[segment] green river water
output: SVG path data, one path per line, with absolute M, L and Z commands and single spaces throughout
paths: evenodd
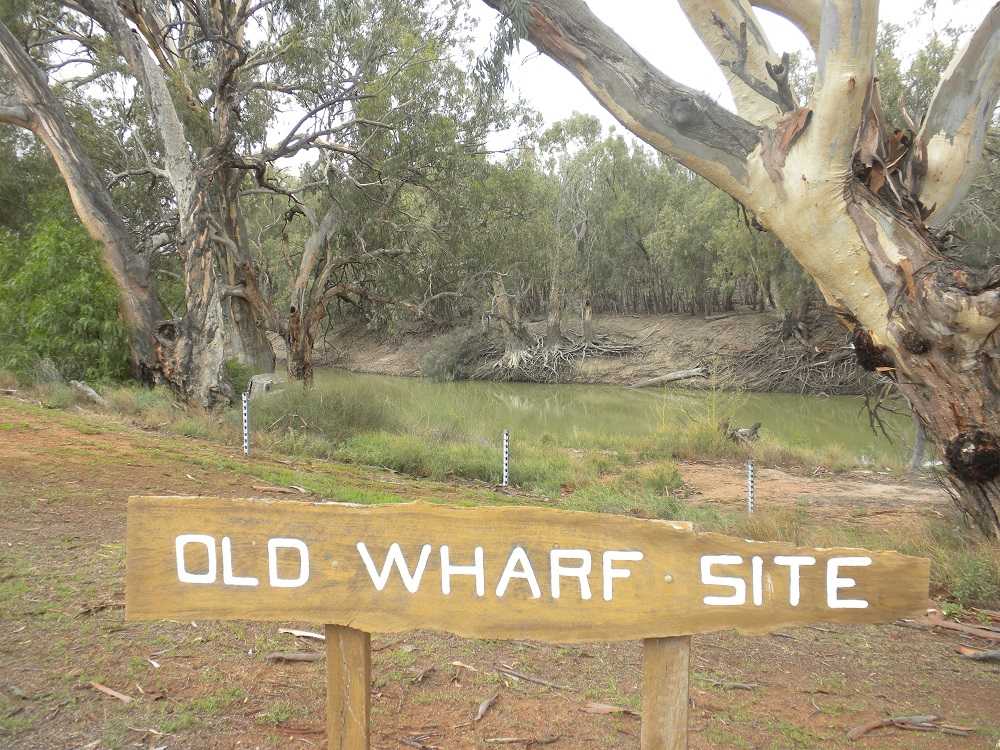
M 910 418 L 890 415 L 889 424 L 893 442 L 872 433 L 861 397 L 832 397 L 783 394 L 736 393 L 668 388 L 634 390 L 612 385 L 552 385 L 474 381 L 446 382 L 328 370 L 317 373 L 317 389 L 347 392 L 362 398 L 382 398 L 402 420 L 424 434 L 474 436 L 493 441 L 506 428 L 516 438 L 568 447 L 597 448 L 683 428 L 693 420 L 711 420 L 712 425 L 727 417 L 740 426 L 762 422 L 762 436 L 791 447 L 841 449 L 857 463 L 878 466 L 905 461 L 913 438 Z

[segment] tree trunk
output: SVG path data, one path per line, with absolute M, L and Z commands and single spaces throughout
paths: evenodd
M 503 278 L 500 274 L 496 274 L 493 280 L 494 302 L 497 316 L 500 320 L 505 346 L 505 356 L 512 356 L 530 347 L 530 337 L 520 321 L 516 306 L 512 303 L 506 291 Z
M 582 325 L 583 339 L 585 344 L 592 344 L 594 337 L 592 317 L 592 308 L 590 300 L 586 300 L 583 306 L 582 313 Z
M 196 175 L 196 189 L 190 203 L 192 213 L 181 223 L 184 266 L 186 310 L 180 322 L 163 329 L 170 342 L 162 370 L 164 378 L 184 399 L 208 408 L 231 402 L 236 396 L 226 379 L 224 366 L 227 360 L 236 360 L 258 371 L 273 372 L 274 357 L 269 342 L 254 318 L 252 308 L 245 296 L 229 294 L 228 276 L 234 279 L 241 252 L 235 238 L 228 234 L 224 196 L 214 181 L 219 175 L 210 171 Z
M 909 468 L 909 474 L 916 475 L 920 470 L 924 460 L 926 441 L 926 436 L 923 424 L 917 414 L 913 412 L 912 417 L 914 431 L 914 439 Z
M 303 325 L 302 318 L 297 309 L 293 307 L 289 317 L 286 339 L 287 349 L 287 368 L 290 378 L 303 381 L 305 387 L 311 387 L 313 380 L 313 366 L 312 362 L 314 341 L 308 321 Z
M 546 347 L 555 348 L 559 346 L 562 338 L 561 323 L 561 294 L 556 280 L 553 277 L 550 286 L 547 308 L 547 319 L 545 341 Z

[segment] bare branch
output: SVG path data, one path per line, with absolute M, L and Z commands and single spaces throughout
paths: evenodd
M 749 196 L 747 158 L 759 142 L 759 128 L 727 110 L 707 96 L 683 85 L 663 74 L 635 51 L 616 33 L 593 14 L 582 0 L 532 0 L 529 5 L 526 38 L 542 51 L 575 75 L 609 112 L 638 137 L 701 175 L 735 197 L 745 199 Z M 502 12 L 507 8 L 505 0 L 483 0 L 490 6 Z
M 680 4 L 692 25 L 713 57 L 722 68 L 733 95 L 739 114 L 754 123 L 772 122 L 784 111 L 792 111 L 797 107 L 787 82 L 787 62 L 777 57 L 747 0 L 680 0 Z M 772 70 L 776 71 L 777 77 L 772 76 Z
M 1000 3 L 996 3 L 989 12 L 983 22 L 964 47 L 955 56 L 942 76 L 917 139 L 917 158 L 925 162 L 926 170 L 918 196 L 926 207 L 935 207 L 930 217 L 930 223 L 941 226 L 952 216 L 971 186 L 985 146 L 986 136 L 1000 93 Z

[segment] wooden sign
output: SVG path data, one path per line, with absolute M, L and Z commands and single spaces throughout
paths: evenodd
M 617 516 L 522 507 L 455 508 L 425 504 L 366 506 L 194 498 L 131 498 L 128 513 L 126 606 L 129 618 L 296 620 L 346 625 L 372 633 L 428 628 L 476 638 L 528 638 L 545 641 L 624 640 L 699 633 L 735 628 L 744 632 L 762 632 L 793 625 L 822 622 L 873 623 L 923 613 L 928 597 L 928 561 L 888 552 L 876 553 L 850 549 L 803 549 L 784 544 L 751 542 L 709 533 L 692 533 L 685 525 Z
M 643 749 L 683 747 L 681 723 L 686 716 L 688 635 L 734 628 L 746 634 L 817 622 L 853 624 L 884 622 L 923 613 L 927 604 L 929 561 L 893 553 L 838 548 L 814 549 L 742 540 L 712 533 L 694 533 L 690 524 L 527 507 L 458 508 L 424 504 L 367 506 L 185 497 L 150 497 L 129 499 L 126 562 L 126 610 L 128 618 L 293 620 L 328 623 L 328 713 L 332 747 L 367 748 L 368 633 L 422 628 L 488 639 L 531 639 L 555 642 L 645 639 Z M 334 745 L 333 735 L 358 739 Z M 333 723 L 352 715 L 350 726 Z

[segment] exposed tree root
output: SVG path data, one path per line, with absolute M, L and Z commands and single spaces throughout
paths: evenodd
M 578 362 L 588 356 L 623 357 L 638 354 L 641 350 L 640 345 L 629 342 L 618 342 L 606 336 L 596 336 L 590 342 L 563 335 L 558 346 L 545 345 L 544 336 L 533 334 L 533 344 L 522 348 L 504 349 L 501 344 L 492 342 L 481 354 L 484 360 L 472 373 L 471 379 L 552 383 L 565 381 L 567 374 L 575 368 Z

